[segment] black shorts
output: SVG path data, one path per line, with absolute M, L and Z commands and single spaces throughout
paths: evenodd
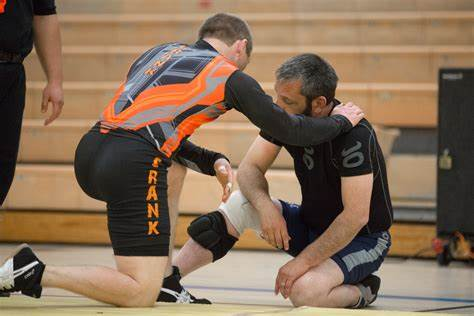
M 92 198 L 107 202 L 108 229 L 115 255 L 124 256 L 168 256 L 170 233 L 169 213 L 167 195 L 167 170 L 170 165 L 169 160 L 158 156 L 158 151 L 148 142 L 138 136 L 125 131 L 112 131 L 107 134 L 101 134 L 96 126 L 82 138 L 76 151 L 75 160 L 75 172 L 77 180 L 83 191 Z
M 388 253 L 391 243 L 391 237 L 388 231 L 384 231 L 363 235 L 358 235 L 348 244 L 342 249 L 332 256 L 331 258 L 339 267 L 344 275 L 344 279 L 343 284 L 357 284 L 371 274 L 377 271 L 380 267 Z M 288 233 L 292 239 L 289 244 L 290 248 L 287 253 L 295 257 L 301 253 L 308 245 L 314 242 L 319 235 L 306 224 L 302 218 L 300 205 L 290 203 L 280 200 L 283 210 L 283 215 L 287 224 Z

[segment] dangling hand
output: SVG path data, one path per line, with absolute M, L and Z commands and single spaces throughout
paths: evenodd
M 233 171 L 229 161 L 223 158 L 219 158 L 221 159 L 216 160 L 214 164 L 214 168 L 216 173 L 216 177 L 220 184 L 222 185 L 223 189 L 222 202 L 226 202 L 230 195 L 232 190 L 233 182 Z

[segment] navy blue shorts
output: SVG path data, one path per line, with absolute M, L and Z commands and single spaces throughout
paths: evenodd
M 386 231 L 362 236 L 357 236 L 343 249 L 331 257 L 341 269 L 344 275 L 344 284 L 357 284 L 371 274 L 378 270 L 387 254 L 391 243 L 390 233 Z M 319 236 L 304 223 L 301 217 L 299 205 L 281 201 L 283 209 L 283 215 L 287 223 L 287 228 L 291 239 L 289 244 L 290 248 L 287 253 L 295 257 Z

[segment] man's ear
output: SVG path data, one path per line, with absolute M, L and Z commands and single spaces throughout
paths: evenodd
M 323 111 L 327 105 L 327 100 L 324 96 L 320 96 L 312 100 L 311 104 L 312 110 L 311 108 L 312 114 L 312 116 L 319 116 Z
M 240 39 L 242 40 L 237 40 L 236 43 L 237 47 L 236 45 L 237 52 L 239 56 L 245 54 L 246 54 L 247 40 L 248 39 Z

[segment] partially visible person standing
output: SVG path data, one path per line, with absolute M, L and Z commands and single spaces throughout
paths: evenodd
M 22 120 L 25 103 L 25 72 L 22 62 L 31 51 L 34 44 L 47 78 L 47 84 L 43 91 L 41 109 L 43 113 L 47 112 L 49 103 L 52 103 L 52 113 L 45 121 L 45 125 L 49 124 L 60 115 L 63 105 L 61 43 L 59 27 L 54 0 L 0 0 L 0 112 L 2 116 L 2 123 L 0 127 L 0 134 L 2 138 L 0 142 L 0 207 L 3 203 L 13 180 L 18 151 Z

